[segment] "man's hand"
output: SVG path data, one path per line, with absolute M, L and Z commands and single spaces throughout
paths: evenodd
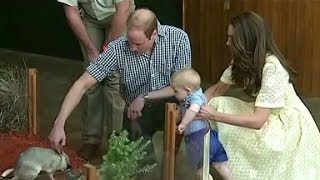
M 178 126 L 178 131 L 181 135 L 183 132 L 186 128 L 187 127 L 183 124 L 181 122 Z
M 128 108 L 127 117 L 132 120 L 136 120 L 138 118 L 142 116 L 142 112 L 141 112 L 144 106 L 145 102 L 145 100 L 143 96 L 141 95 L 137 97 L 136 97 L 134 101 L 130 104 Z
M 63 150 L 63 147 L 66 143 L 66 137 L 65 132 L 63 126 L 61 126 L 55 125 L 52 129 L 50 135 L 49 134 L 49 139 L 51 143 L 51 147 L 61 154 L 62 154 Z
M 89 61 L 93 61 L 97 59 L 100 53 L 96 48 L 94 48 L 90 50 L 87 50 L 88 55 L 88 59 Z
M 105 52 L 107 50 L 109 42 L 107 41 L 105 41 L 102 48 L 102 52 Z

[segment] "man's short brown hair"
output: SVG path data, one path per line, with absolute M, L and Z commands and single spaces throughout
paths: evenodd
M 148 37 L 150 39 L 152 34 L 154 30 L 157 30 L 157 18 L 155 14 L 150 10 L 145 8 L 142 8 L 138 9 L 132 13 L 130 15 L 127 21 L 126 25 L 128 30 L 135 28 L 138 29 L 143 30 L 147 38 Z

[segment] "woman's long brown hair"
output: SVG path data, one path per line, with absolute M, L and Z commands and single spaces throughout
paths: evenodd
M 254 94 L 258 92 L 261 86 L 262 73 L 265 60 L 267 53 L 277 56 L 282 66 L 286 69 L 289 74 L 290 78 L 290 82 L 293 82 L 294 77 L 296 73 L 294 69 L 288 65 L 285 58 L 279 50 L 273 39 L 271 30 L 260 16 L 253 12 L 245 12 L 241 14 L 232 18 L 230 23 L 234 29 L 234 33 L 231 37 L 231 53 L 233 58 L 232 77 L 234 81 L 239 87 L 243 87 L 248 95 Z

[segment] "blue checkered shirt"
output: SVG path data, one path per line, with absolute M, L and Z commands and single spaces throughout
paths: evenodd
M 107 51 L 99 55 L 98 59 L 90 63 L 86 70 L 98 81 L 102 81 L 106 77 L 112 75 L 112 73 L 116 72 L 120 73 L 120 92 L 125 100 L 127 105 L 133 101 L 138 96 L 142 94 L 161 89 L 168 86 L 170 83 L 170 76 L 176 71 L 186 66 L 191 67 L 191 50 L 188 34 L 182 30 L 172 26 L 162 25 L 158 22 L 158 35 L 155 41 L 155 46 L 152 54 L 150 55 L 145 54 L 139 55 L 134 54 L 130 49 L 127 37 L 124 36 L 110 43 Z

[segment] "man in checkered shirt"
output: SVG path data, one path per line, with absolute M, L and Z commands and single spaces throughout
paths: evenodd
M 65 98 L 60 111 L 56 119 L 49 137 L 53 147 L 60 152 L 66 140 L 64 128 L 65 123 L 70 114 L 77 105 L 86 91 L 105 78 L 112 75 L 113 71 L 120 73 L 120 92 L 126 103 L 123 122 L 123 128 L 128 131 L 132 140 L 142 136 L 147 140 L 151 140 L 154 133 L 158 130 L 162 130 L 164 125 L 165 105 L 168 99 L 174 97 L 174 92 L 170 84 L 170 77 L 176 71 L 182 68 L 191 66 L 191 50 L 188 36 L 183 30 L 170 26 L 162 25 L 158 22 L 154 13 L 146 9 L 138 9 L 128 18 L 127 25 L 127 36 L 122 37 L 110 43 L 107 51 L 99 55 L 96 61 L 91 62 L 86 71 L 74 84 L 69 91 Z M 151 143 L 147 150 L 150 156 L 145 160 L 149 162 L 155 160 L 153 146 Z

